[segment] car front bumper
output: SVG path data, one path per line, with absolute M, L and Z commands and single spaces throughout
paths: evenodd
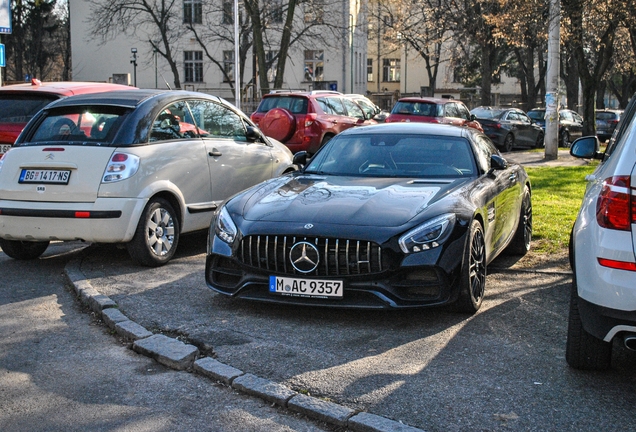
M 465 240 L 465 235 L 458 238 L 444 248 L 437 248 L 415 254 L 396 256 L 391 265 L 377 273 L 333 276 L 306 276 L 306 280 L 338 280 L 343 282 L 344 289 L 342 298 L 325 298 L 285 295 L 270 293 L 269 289 L 271 276 L 303 278 L 303 275 L 278 272 L 244 264 L 233 256 L 228 245 L 214 235 L 206 260 L 205 276 L 208 287 L 217 292 L 234 297 L 265 302 L 312 306 L 323 306 L 337 308 L 362 308 L 373 309 L 396 308 L 412 308 L 444 305 L 454 302 L 459 295 L 457 282 L 461 268 L 461 253 Z

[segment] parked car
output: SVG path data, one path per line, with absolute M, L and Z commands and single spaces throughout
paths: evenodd
M 615 338 L 630 350 L 636 350 L 636 252 L 634 244 L 636 232 L 636 98 L 633 96 L 605 152 L 599 152 L 600 145 L 597 136 L 589 136 L 578 139 L 574 142 L 570 151 L 573 156 L 589 159 L 600 159 L 600 163 L 592 175 L 586 177 L 588 183 L 581 207 L 571 233 L 570 246 L 570 262 L 573 271 L 566 351 L 566 360 L 571 367 L 579 369 L 602 370 L 611 367 L 612 347 Z
M 544 134 L 543 129 L 539 126 L 520 109 L 514 108 L 482 106 L 470 111 L 474 115 L 481 125 L 486 135 L 504 152 L 510 152 L 515 146 L 535 147 L 539 148 L 544 146 Z
M 385 121 L 386 123 L 405 122 L 420 122 L 450 124 L 458 126 L 467 126 L 483 132 L 482 126 L 470 112 L 464 103 L 458 100 L 442 98 L 432 98 L 409 97 L 399 99 L 396 103 Z
M 532 231 L 532 212 L 530 182 L 521 165 L 509 165 L 487 137 L 474 129 L 414 122 L 371 126 L 348 130 L 334 137 L 308 161 L 306 153 L 295 153 L 294 160 L 305 167 L 302 171 L 271 180 L 238 194 L 216 211 L 210 229 L 205 275 L 208 286 L 219 293 L 245 299 L 313 306 L 379 308 L 407 308 L 453 304 L 458 310 L 473 313 L 479 309 L 486 291 L 486 268 L 488 263 L 506 249 L 513 254 L 524 254 L 529 249 Z
M 558 147 L 570 147 L 570 145 L 573 140 L 582 136 L 583 119 L 577 112 L 567 109 L 559 110 Z M 535 108 L 527 112 L 527 115 L 537 123 L 542 128 L 545 134 L 546 123 L 545 118 L 545 108 Z
M 379 123 L 384 122 L 386 118 L 389 113 L 383 110 L 367 97 L 363 95 L 357 94 L 346 94 L 345 96 L 350 98 L 354 100 L 364 111 L 368 118 L 371 118 Z
M 0 248 L 14 259 L 32 259 L 42 255 L 51 240 L 80 240 L 89 242 L 125 244 L 133 260 L 145 266 L 159 266 L 169 261 L 175 252 L 181 234 L 208 228 L 214 210 L 228 197 L 255 184 L 294 169 L 291 152 L 281 143 L 265 137 L 249 119 L 229 103 L 217 97 L 195 92 L 151 90 L 127 90 L 99 94 L 70 96 L 50 104 L 32 119 L 14 146 L 0 160 Z
M 287 145 L 293 153 L 304 150 L 312 154 L 337 134 L 347 129 L 358 126 L 378 123 L 367 115 L 361 107 L 353 99 L 338 92 L 330 91 L 290 92 L 276 91 L 264 96 L 257 109 L 251 116 L 252 120 L 260 127 L 264 134 L 280 141 Z
M 623 110 L 613 110 L 605 109 L 603 110 L 596 110 L 596 134 L 600 141 L 603 142 L 608 141 L 611 137 L 616 127 L 620 120 Z
M 92 82 L 43 82 L 33 78 L 30 83 L 11 85 L 0 87 L 0 156 L 6 152 L 15 141 L 27 123 L 38 111 L 51 102 L 61 98 L 76 94 L 95 93 L 116 90 L 132 89 L 133 87 L 115 84 Z

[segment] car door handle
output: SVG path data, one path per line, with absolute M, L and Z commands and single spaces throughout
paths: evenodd
M 222 156 L 222 153 L 215 148 L 214 148 L 207 154 L 212 157 L 217 157 Z

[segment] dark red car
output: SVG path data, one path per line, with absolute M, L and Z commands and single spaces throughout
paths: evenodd
M 404 122 L 420 122 L 448 124 L 471 127 L 483 132 L 482 126 L 480 124 L 470 112 L 464 103 L 458 100 L 444 98 L 418 97 L 408 97 L 399 99 L 386 119 L 385 123 Z
M 257 109 L 251 116 L 251 120 L 256 123 L 264 134 L 285 144 L 294 153 L 303 150 L 313 154 L 325 143 L 340 132 L 353 127 L 378 123 L 367 115 L 361 107 L 350 97 L 334 91 L 286 92 L 277 91 L 264 96 Z
M 41 82 L 34 78 L 30 83 L 11 85 L 0 87 L 0 156 L 6 152 L 13 144 L 27 123 L 38 111 L 51 102 L 60 98 L 77 94 L 90 93 L 96 93 L 114 90 L 129 89 L 134 88 L 129 86 L 108 83 L 88 82 Z

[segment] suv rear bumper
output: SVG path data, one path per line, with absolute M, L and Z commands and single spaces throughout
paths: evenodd
M 583 326 L 586 331 L 594 336 L 609 343 L 619 332 L 631 332 L 636 333 L 636 311 L 627 311 L 608 308 L 591 303 L 579 297 L 578 302 L 578 306 Z

